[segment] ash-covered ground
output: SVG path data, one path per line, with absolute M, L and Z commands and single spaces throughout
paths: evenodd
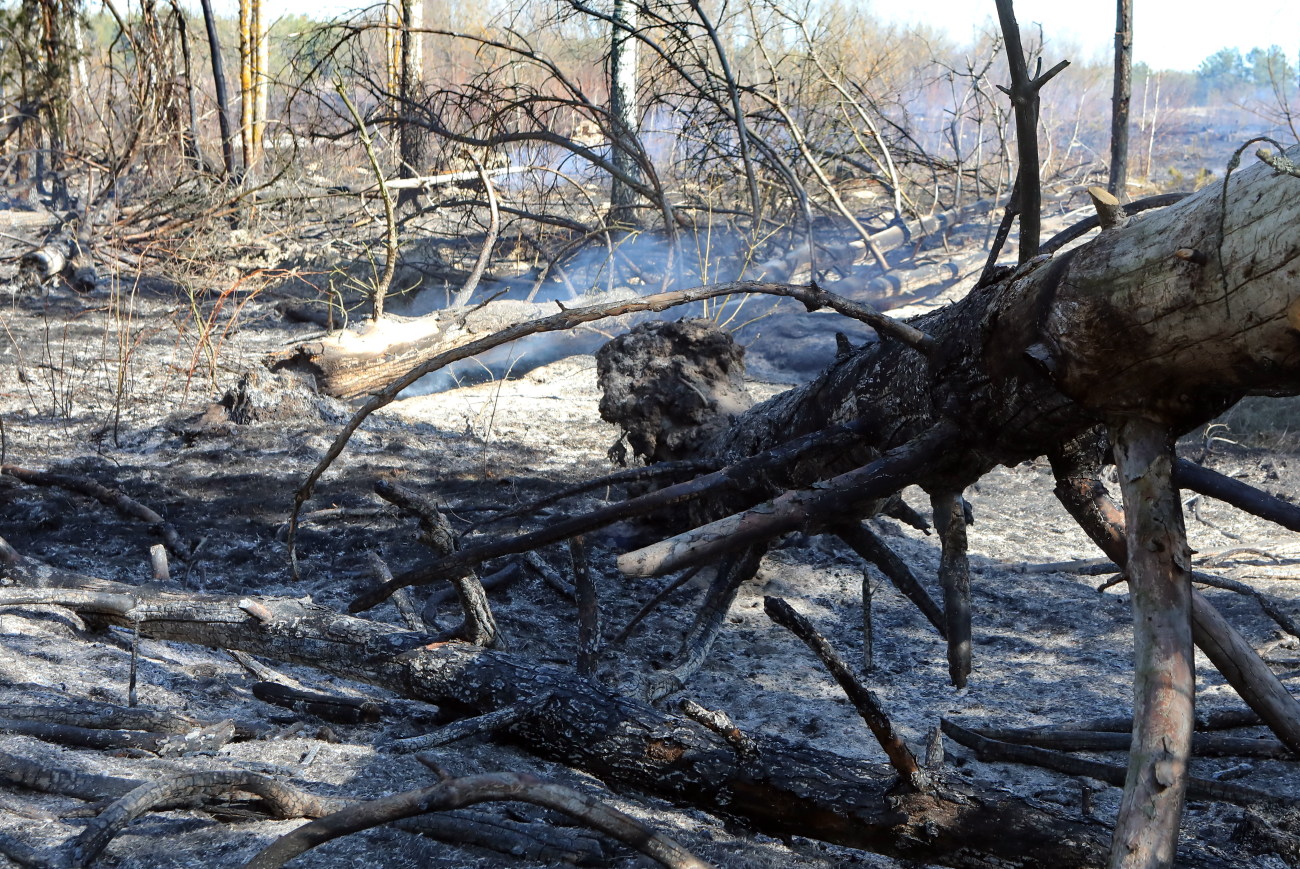
M 199 552 L 190 565 L 174 562 L 170 588 L 212 593 L 305 596 L 338 611 L 374 580 L 366 552 L 374 549 L 396 572 L 426 560 L 412 523 L 372 493 L 376 480 L 394 480 L 442 502 L 462 533 L 499 533 L 523 526 L 518 521 L 472 530 L 497 512 L 612 469 L 605 454 L 618 433 L 599 419 L 593 358 L 577 355 L 518 378 L 397 401 L 364 424 L 316 492 L 298 542 L 303 578 L 291 580 L 284 533 L 294 493 L 352 411 L 347 405 L 289 390 L 287 402 L 263 372 L 252 387 L 254 420 L 238 425 L 215 403 L 262 357 L 311 329 L 279 320 L 268 298 L 249 301 L 234 328 L 195 339 L 204 324 L 168 286 L 143 286 L 78 295 L 62 289 L 5 296 L 0 314 L 0 399 L 5 463 L 86 475 L 161 512 Z M 970 490 L 975 652 L 970 687 L 956 692 L 948 682 L 944 645 L 921 614 L 872 569 L 875 669 L 865 678 L 907 740 L 920 747 L 943 715 L 993 726 L 1045 725 L 1128 713 L 1131 703 L 1131 630 L 1124 586 L 1098 590 L 1108 577 L 1036 567 L 1100 555 L 1056 503 L 1045 461 L 995 470 Z M 315 793 L 362 799 L 428 785 L 434 774 L 393 742 L 430 728 L 436 711 L 411 704 L 371 725 L 330 724 L 259 701 L 249 690 L 256 677 L 221 650 L 142 640 L 139 703 L 204 718 L 230 718 L 266 725 L 264 737 L 181 758 L 63 747 L 0 732 L 0 750 L 55 766 L 145 780 L 187 770 L 245 768 L 268 772 Z M 828 752 L 886 762 L 864 723 L 802 644 L 763 615 L 762 596 L 780 595 L 806 616 L 853 662 L 862 656 L 862 562 L 824 538 L 793 537 L 775 549 L 738 599 L 708 663 L 683 693 L 708 708 L 725 710 L 745 732 L 780 732 Z M 723 867 L 900 867 L 884 857 L 804 839 L 776 840 L 735 822 L 633 793 L 616 793 L 591 777 L 539 759 L 508 743 L 473 739 L 436 750 L 448 772 L 528 771 L 598 797 L 672 835 L 703 858 Z M 81 698 L 126 704 L 131 636 L 120 629 L 96 630 L 57 608 L 0 608 L 0 703 L 64 704 Z M 87 574 L 138 584 L 151 582 L 147 528 L 75 493 L 25 485 L 0 476 L 0 535 L 23 554 Z M 101 863 L 125 867 L 237 866 L 299 822 L 172 811 L 144 816 L 111 843 Z M 1188 529 L 1197 552 L 1226 554 L 1217 569 L 1273 596 L 1300 620 L 1300 537 L 1203 498 L 1189 508 Z M 575 657 L 575 609 L 527 566 L 518 580 L 492 597 L 497 618 L 514 653 L 565 664 Z M 307 854 L 297 865 L 491 867 L 548 865 L 383 829 L 344 839 Z M 703 592 L 698 580 L 673 594 L 626 641 L 604 651 L 600 677 L 625 690 L 672 656 Z M 1185 816 L 1184 838 L 1233 865 L 1273 869 L 1289 863 L 1238 831 L 1249 810 L 1294 833 L 1297 820 L 1274 810 L 1192 801 Z M 587 538 L 609 640 L 662 584 L 622 577 L 612 563 L 620 552 L 651 539 L 654 531 L 626 523 Z M 1078 779 L 1019 765 L 980 763 L 966 748 L 945 744 L 951 774 L 1075 812 L 1083 811 Z M 0 830 L 37 846 L 54 846 L 82 830 L 78 801 L 15 789 L 0 792 Z M 1300 639 L 1282 633 L 1250 598 L 1208 588 L 1206 592 L 1295 692 L 1300 690 Z M 1275 493 L 1296 491 L 1300 457 L 1215 441 L 1206 464 Z M 833 354 L 835 317 L 816 314 L 773 322 L 753 349 L 751 370 L 774 379 L 797 341 Z M 1193 772 L 1283 794 L 1300 794 L 1300 768 L 1292 761 L 1195 760 Z M 873 523 L 937 595 L 935 538 L 888 518 Z M 383 692 L 302 667 L 264 662 L 313 690 L 390 700 Z M 1198 655 L 1199 711 L 1239 708 L 1242 702 Z M 540 523 L 619 497 L 618 489 L 564 502 L 526 520 Z M 1098 793 L 1092 810 L 1101 825 L 1113 820 L 1120 790 Z M 537 553 L 553 571 L 569 575 L 568 550 L 560 545 Z M 647 865 L 644 859 L 610 846 L 605 866 Z M 538 811 L 496 806 L 483 811 L 536 820 Z M 397 623 L 395 607 L 385 603 L 370 615 Z M 447 604 L 436 615 L 443 628 L 458 618 Z M 754 382 L 756 395 L 774 394 L 782 384 Z M 927 499 L 913 490 L 907 500 L 928 515 Z

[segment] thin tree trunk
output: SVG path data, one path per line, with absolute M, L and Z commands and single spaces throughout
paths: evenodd
M 639 125 L 636 88 L 637 84 L 638 44 L 632 33 L 637 26 L 636 0 L 614 0 L 610 61 L 610 124 L 613 135 L 611 142 L 611 160 L 615 168 L 630 178 L 640 179 L 639 148 L 637 141 Z M 613 177 L 611 184 L 610 223 L 632 226 L 637 222 L 636 208 L 641 199 L 634 189 L 618 177 Z
M 190 49 L 188 23 L 176 0 L 170 1 L 177 28 L 177 36 L 181 48 L 187 101 L 188 119 L 188 130 L 184 137 L 184 149 L 187 157 L 193 161 L 196 169 L 203 170 L 204 164 L 199 144 L 197 97 L 194 79 L 192 57 Z
M 401 26 L 399 44 L 399 79 L 398 83 L 399 149 L 400 160 L 399 177 L 404 179 L 418 177 L 425 168 L 425 155 L 426 133 L 413 119 L 415 107 L 421 103 L 423 91 L 423 12 L 423 0 L 401 0 Z M 418 201 L 420 194 L 419 188 L 401 188 L 398 195 L 397 207 Z
M 269 105 L 269 32 L 272 18 L 265 9 L 262 0 L 253 0 L 254 71 L 253 76 L 253 118 L 252 135 L 253 161 L 259 160 L 263 152 Z
M 1126 191 L 1128 164 L 1131 90 L 1132 44 L 1132 0 L 1117 0 L 1117 20 L 1115 38 L 1113 95 L 1112 100 L 1111 155 L 1109 178 L 1107 189 L 1122 201 L 1127 200 Z
M 253 79 L 255 63 L 253 56 L 253 5 L 257 0 L 239 0 L 239 49 L 240 71 L 240 135 L 241 151 L 244 174 L 248 173 L 252 164 L 252 127 L 254 111 L 253 104 Z

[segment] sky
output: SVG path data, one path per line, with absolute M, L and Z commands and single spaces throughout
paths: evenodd
M 1223 47 L 1237 47 L 1244 54 L 1251 48 L 1279 44 L 1294 61 L 1300 51 L 1300 4 L 1293 0 L 1253 0 L 1238 7 L 1208 0 L 1134 0 L 1134 54 L 1136 62 L 1145 62 L 1153 68 L 1194 70 L 1204 59 Z M 1115 0 L 1016 0 L 1016 16 L 1022 26 L 1041 22 L 1050 47 L 1054 39 L 1082 52 L 1079 60 L 1109 58 L 1114 47 Z M 994 0 L 864 0 L 865 5 L 880 17 L 901 23 L 920 22 L 944 29 L 959 43 L 969 40 L 977 27 L 996 20 Z M 265 10 L 327 17 L 370 4 L 367 0 L 263 0 Z M 214 0 L 219 13 L 236 9 L 237 0 Z
M 1134 59 L 1157 69 L 1193 70 L 1207 57 L 1224 47 L 1236 47 L 1244 54 L 1251 48 L 1279 44 L 1294 62 L 1300 49 L 1300 5 L 1293 0 L 1252 0 L 1239 7 L 1209 0 L 1133 0 Z M 1115 0 L 1015 0 L 1016 16 L 1022 27 L 1034 22 L 1042 24 L 1049 46 L 1054 38 L 1076 43 L 1086 58 L 1112 56 L 1116 18 Z M 901 22 L 918 21 L 945 28 L 957 41 L 965 41 L 983 21 L 996 22 L 996 9 L 992 0 L 915 0 L 906 3 L 895 0 L 877 0 L 869 6 L 879 16 Z

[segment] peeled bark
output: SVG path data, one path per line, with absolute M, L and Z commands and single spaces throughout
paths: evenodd
M 419 364 L 509 326 L 530 321 L 554 312 L 554 306 L 503 300 L 472 308 L 451 308 L 416 318 L 400 318 L 388 315 L 382 323 L 369 323 L 355 331 L 344 331 L 269 355 L 263 362 L 273 370 L 286 368 L 311 374 L 320 392 L 346 400 L 380 391 Z M 515 374 L 573 353 L 594 351 L 604 339 L 597 334 L 565 333 L 549 339 L 545 353 L 532 353 L 526 363 L 512 366 Z M 512 360 L 519 356 L 515 347 Z

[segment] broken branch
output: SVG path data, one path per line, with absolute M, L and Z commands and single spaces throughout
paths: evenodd
M 768 502 L 619 557 L 618 568 L 627 576 L 658 576 L 709 560 L 722 552 L 768 540 L 781 534 L 801 528 L 807 529 L 871 513 L 870 504 L 908 485 L 921 470 L 927 470 L 941 452 L 950 449 L 959 435 L 956 426 L 948 422 L 942 422 L 914 440 L 889 452 L 870 464 L 817 484 L 811 489 L 789 491 Z

